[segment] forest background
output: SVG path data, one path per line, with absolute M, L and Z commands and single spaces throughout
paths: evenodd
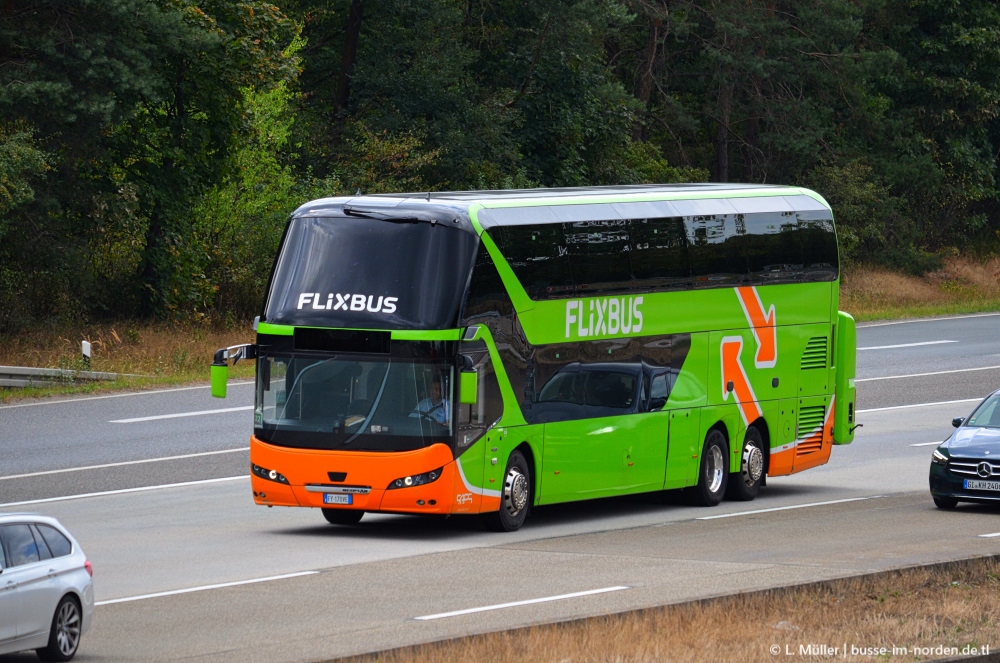
M 991 0 L 313 0 L 0 0 L 0 336 L 44 325 L 116 320 L 247 321 L 257 313 L 288 213 L 307 199 L 361 190 L 365 193 L 709 181 L 804 185 L 819 191 L 835 209 L 843 264 L 874 264 L 921 275 L 950 255 L 991 256 L 1000 248 L 1000 194 L 996 179 L 1000 140 L 1000 8 Z

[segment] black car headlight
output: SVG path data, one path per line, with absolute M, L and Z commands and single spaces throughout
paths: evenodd
M 386 490 L 405 488 L 429 484 L 435 481 L 441 476 L 444 467 L 424 473 L 413 475 L 397 479 L 391 482 Z
M 259 466 L 255 464 L 251 464 L 251 470 L 253 474 L 259 478 L 288 485 L 289 483 L 286 477 L 274 470 L 270 470 Z
M 939 447 L 933 451 L 932 458 L 932 463 L 937 465 L 946 466 L 949 458 Z

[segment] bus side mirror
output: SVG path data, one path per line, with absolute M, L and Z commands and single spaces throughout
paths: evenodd
M 478 393 L 478 372 L 473 368 L 463 368 L 460 373 L 460 389 L 459 402 L 462 404 L 467 404 L 471 405 L 477 403 Z
M 219 398 L 226 398 L 227 394 L 228 368 L 228 362 L 225 356 L 225 349 L 216 352 L 214 360 L 211 366 L 211 396 Z
M 227 394 L 228 368 L 228 360 L 232 358 L 234 364 L 243 359 L 257 359 L 258 346 L 251 344 L 244 344 L 216 350 L 210 372 L 211 384 L 211 393 L 213 397 L 225 398 Z

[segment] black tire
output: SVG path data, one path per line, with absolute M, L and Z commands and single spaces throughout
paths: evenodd
M 523 525 L 530 507 L 532 495 L 532 481 L 529 466 L 523 454 L 519 451 L 513 451 L 510 456 L 505 470 L 501 495 L 501 505 L 499 511 L 486 515 L 486 526 L 495 531 L 508 532 L 517 530 Z
M 74 657 L 78 649 L 82 631 L 82 614 L 79 603 L 73 596 L 64 596 L 58 604 L 53 617 L 47 646 L 36 651 L 37 656 L 43 661 L 69 661 Z
M 746 432 L 741 454 L 740 470 L 729 475 L 726 496 L 729 500 L 750 501 L 756 497 L 764 477 L 764 454 L 763 437 L 754 426 L 750 426 Z
M 958 500 L 952 497 L 946 496 L 932 496 L 935 505 L 940 509 L 949 510 L 953 509 L 958 505 Z
M 322 508 L 323 515 L 329 523 L 343 525 L 353 525 L 358 523 L 362 518 L 365 512 L 360 510 Z
M 698 484 L 691 489 L 690 496 L 693 503 L 700 506 L 715 506 L 720 503 L 726 491 L 728 475 L 728 446 L 724 435 L 717 429 L 712 429 L 707 435 L 703 448 Z

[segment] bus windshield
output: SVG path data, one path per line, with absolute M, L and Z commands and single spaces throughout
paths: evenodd
M 417 360 L 388 357 L 366 358 L 324 358 L 275 354 L 259 359 L 254 433 L 259 439 L 279 446 L 315 449 L 371 451 L 404 451 L 422 448 L 434 443 L 450 443 L 453 438 L 452 406 L 453 364 L 444 360 Z
M 455 329 L 478 242 L 476 235 L 453 224 L 417 222 L 411 223 L 362 218 L 339 218 L 308 217 L 291 219 L 276 263 L 262 321 L 273 324 L 356 329 Z

